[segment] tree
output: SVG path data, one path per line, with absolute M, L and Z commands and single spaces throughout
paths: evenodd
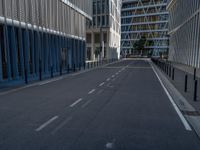
M 146 46 L 151 47 L 152 46 L 154 45 L 154 41 L 153 40 L 149 40 L 146 44 Z M 146 50 L 148 51 L 148 57 L 151 57 L 153 54 L 153 50 L 150 48 Z
M 143 54 L 144 49 L 145 51 L 145 45 L 146 41 L 147 41 L 145 36 L 142 36 L 140 40 L 136 41 L 133 45 L 133 48 L 139 51 L 140 51 L 141 57 Z

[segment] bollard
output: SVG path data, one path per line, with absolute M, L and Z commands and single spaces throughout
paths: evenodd
M 51 66 L 51 78 L 53 78 L 53 66 Z
M 194 75 L 194 80 L 196 80 L 196 68 L 194 68 L 194 72 L 193 77 Z
M 87 64 L 88 67 L 87 67 L 89 70 L 89 61 Z
M 194 87 L 194 101 L 197 101 L 197 90 L 198 82 L 199 81 L 195 80 Z
M 62 74 L 62 62 L 60 65 L 60 77 Z
M 25 84 L 28 84 L 27 73 L 26 67 L 24 71 L 25 71 Z
M 86 68 L 86 63 L 84 61 L 84 71 Z
M 172 72 L 172 80 L 174 80 L 175 76 L 175 69 L 173 67 Z
M 79 63 L 79 70 L 81 70 L 81 63 Z
M 166 72 L 168 76 L 169 74 L 168 75 L 169 67 L 167 63 L 166 65 Z
M 42 79 L 42 71 L 40 66 L 39 70 L 40 76 L 40 82 Z
M 188 75 L 186 73 L 185 78 L 185 84 L 184 91 L 187 92 L 188 79 Z
M 171 64 L 169 67 L 169 76 L 171 79 Z
M 67 68 L 67 69 L 68 75 L 70 71 L 70 67 L 68 63 Z
M 74 68 L 74 72 L 76 72 L 76 68 L 75 63 L 73 67 L 74 67 L 73 70 Z

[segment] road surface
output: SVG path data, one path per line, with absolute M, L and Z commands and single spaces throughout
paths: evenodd
M 200 142 L 194 131 L 190 127 L 170 100 L 148 60 L 125 60 L 120 62 L 99 68 L 88 72 L 75 74 L 53 82 L 45 81 L 41 82 L 34 86 L 5 93 L 0 95 L 0 150 L 105 150 L 109 149 L 118 150 L 199 150 L 200 146 Z

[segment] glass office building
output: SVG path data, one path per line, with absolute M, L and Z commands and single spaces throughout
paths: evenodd
M 169 29 L 170 41 L 169 56 L 169 60 L 189 65 L 195 67 L 200 67 L 200 1 L 198 0 L 169 0 L 167 8 L 169 12 Z
M 25 76 L 30 80 L 38 79 L 42 73 L 42 77 L 48 77 L 51 73 L 56 74 L 62 70 L 64 70 L 68 67 L 83 65 L 85 60 L 86 34 L 86 20 L 92 20 L 92 0 L 0 0 L 0 83 L 5 81 L 24 80 Z
M 119 58 L 120 52 L 120 40 L 121 24 L 120 20 L 121 14 L 121 0 L 93 0 L 93 21 L 88 21 L 87 24 L 87 59 L 89 60 L 106 59 L 110 59 Z
M 159 55 L 160 52 L 166 52 L 168 49 L 168 13 L 166 9 L 167 4 L 167 0 L 122 0 L 121 25 L 122 23 L 121 30 L 121 50 L 124 55 L 128 54 L 131 55 L 138 55 L 140 52 L 134 48 L 134 43 L 143 37 L 147 38 L 146 39 L 145 48 L 152 52 L 156 55 Z

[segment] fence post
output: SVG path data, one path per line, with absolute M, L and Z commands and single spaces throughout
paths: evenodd
M 70 67 L 68 63 L 67 71 L 68 69 L 68 75 L 70 71 Z
M 27 71 L 26 68 L 24 69 L 25 73 L 25 84 L 29 84 L 28 83 Z
M 60 63 L 60 75 L 62 75 L 62 63 Z
M 194 68 L 194 72 L 193 77 L 194 75 L 194 80 L 196 80 L 196 68 Z
M 169 66 L 169 76 L 171 79 L 171 63 Z
M 76 68 L 75 63 L 73 67 L 74 67 L 73 70 L 74 68 L 74 72 L 76 72 L 76 70 L 75 66 Z
M 172 80 L 174 80 L 175 76 L 175 69 L 173 67 L 172 72 Z
M 184 86 L 185 84 L 184 91 L 187 92 L 188 79 L 188 75 L 186 73 L 185 78 L 185 82 Z
M 51 66 L 51 78 L 53 78 L 53 66 Z
M 194 87 L 194 101 L 197 101 L 197 90 L 198 82 L 199 81 L 195 80 Z

